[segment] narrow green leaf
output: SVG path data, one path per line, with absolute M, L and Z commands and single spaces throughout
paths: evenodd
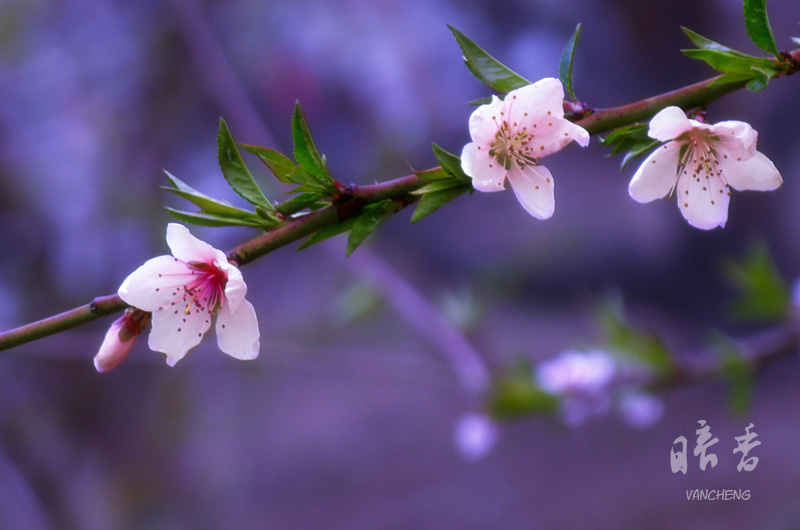
M 723 270 L 728 281 L 738 292 L 738 297 L 732 305 L 733 314 L 739 318 L 756 321 L 779 321 L 785 318 L 790 306 L 790 294 L 786 282 L 775 265 L 766 243 L 762 242 L 751 243 L 746 255 L 739 261 L 729 260 L 725 265 Z
M 681 51 L 689 57 L 704 61 L 715 69 L 724 72 L 745 72 L 750 71 L 752 67 L 760 67 L 766 69 L 775 69 L 780 67 L 772 60 L 713 50 L 705 49 L 690 49 Z
M 448 25 L 455 37 L 464 55 L 465 62 L 472 73 L 480 80 L 501 93 L 505 93 L 532 83 L 497 60 L 456 28 Z
M 648 153 L 653 149 L 657 147 L 662 143 L 657 140 L 652 140 L 648 143 L 642 143 L 632 147 L 628 151 L 624 156 L 621 165 L 621 170 L 624 170 L 628 163 L 641 156 Z
M 494 382 L 489 400 L 490 411 L 495 418 L 506 419 L 526 417 L 539 413 L 549 413 L 555 410 L 559 402 L 557 397 L 544 391 L 537 383 L 532 367 L 525 361 L 520 361 Z
M 294 156 L 298 163 L 302 166 L 312 175 L 316 177 L 322 183 L 331 183 L 331 178 L 326 169 L 324 158 L 319 154 L 312 137 L 305 118 L 298 102 L 296 104 L 292 120 L 292 131 L 294 147 Z
M 716 42 L 706 38 L 685 27 L 681 27 L 682 30 L 687 36 L 698 48 L 702 49 L 715 51 L 737 55 L 743 57 L 752 57 Z
M 613 297 L 606 300 L 598 309 L 598 319 L 603 330 L 610 350 L 633 360 L 637 360 L 643 363 L 659 375 L 665 376 L 672 372 L 674 367 L 671 354 L 660 337 L 653 334 L 643 332 L 633 327 L 627 322 L 621 298 Z
M 411 192 L 412 195 L 423 195 L 434 192 L 459 186 L 465 186 L 464 182 L 453 178 L 449 178 L 444 180 L 436 180 L 418 189 Z
M 604 146 L 613 146 L 610 156 L 625 152 L 621 165 L 621 169 L 624 169 L 630 161 L 648 152 L 659 145 L 659 141 L 655 140 L 648 135 L 649 128 L 649 124 L 634 124 L 616 129 L 600 140 Z
M 165 170 L 164 172 L 173 187 L 162 186 L 162 188 L 191 202 L 200 208 L 202 212 L 214 216 L 225 218 L 237 218 L 246 221 L 258 224 L 264 224 L 264 219 L 270 220 L 272 225 L 280 223 L 273 214 L 269 213 L 269 215 L 260 217 L 253 212 L 235 207 L 225 201 L 214 199 L 196 190 L 173 175 Z
M 454 178 L 466 182 L 471 182 L 471 178 L 465 174 L 462 168 L 460 157 L 443 149 L 434 143 L 433 148 L 434 154 L 441 165 L 442 168 Z
M 600 139 L 601 144 L 606 146 L 613 145 L 618 143 L 626 138 L 634 137 L 638 139 L 641 138 L 649 138 L 647 134 L 649 130 L 649 124 L 645 123 L 637 123 L 618 128 L 609 133 L 606 137 Z
M 256 155 L 271 171 L 279 181 L 286 183 L 292 183 L 289 177 L 295 169 L 298 166 L 287 157 L 281 153 L 275 150 L 260 146 L 245 144 L 239 144 L 246 150 L 252 154 Z
M 390 216 L 403 207 L 402 203 L 395 201 L 388 200 L 370 206 L 374 206 L 360 215 L 354 224 L 349 235 L 346 256 L 349 257 L 363 241 L 369 235 L 383 222 Z
M 420 220 L 464 193 L 473 191 L 471 184 L 461 184 L 461 185 L 440 190 L 425 194 L 420 201 L 411 219 L 412 223 Z
M 431 169 L 422 171 L 415 171 L 414 174 L 426 181 L 434 181 L 439 180 L 450 179 L 453 177 L 448 173 L 441 167 Z
M 748 72 L 727 72 L 720 76 L 708 85 L 710 87 L 715 86 L 719 86 L 727 84 L 741 84 L 743 85 L 750 81 L 755 76 L 754 72 L 750 71 Z
M 265 220 L 258 218 L 255 220 L 227 217 L 199 212 L 189 212 L 177 210 L 169 207 L 164 208 L 174 217 L 179 220 L 196 225 L 213 227 L 242 226 L 267 229 L 273 226 Z
M 722 375 L 728 380 L 728 405 L 733 413 L 741 416 L 747 413 L 750 406 L 754 384 L 753 372 L 739 347 L 728 337 L 722 334 L 716 334 L 713 338 L 715 349 L 719 354 Z
M 744 0 L 744 13 L 746 30 L 748 35 L 755 45 L 763 50 L 773 54 L 777 59 L 782 60 L 782 58 L 776 44 L 773 32 L 768 18 L 766 6 L 766 0 Z
M 581 33 L 581 25 L 579 22 L 574 32 L 568 41 L 562 54 L 559 66 L 559 77 L 563 85 L 566 92 L 574 102 L 575 98 L 573 87 L 573 64 L 575 52 Z
M 284 215 L 291 215 L 307 208 L 315 210 L 327 203 L 322 200 L 321 194 L 316 192 L 302 192 L 288 200 L 276 205 L 276 210 Z
M 306 168 L 299 164 L 295 169 L 288 177 L 289 181 L 293 183 L 299 184 L 304 188 L 303 191 L 317 191 L 326 193 L 330 191 L 329 187 L 321 182 L 320 179 L 311 174 Z M 291 191 L 297 193 L 297 189 Z
M 754 77 L 746 86 L 748 90 L 755 91 L 759 91 L 764 89 L 772 78 L 774 78 L 777 73 L 775 70 L 762 68 L 757 66 L 754 66 L 750 69 L 754 71 Z
M 256 183 L 244 162 L 225 121 L 221 118 L 218 136 L 218 160 L 224 176 L 231 187 L 241 196 L 253 205 L 260 206 L 268 210 L 274 210 L 273 206 Z

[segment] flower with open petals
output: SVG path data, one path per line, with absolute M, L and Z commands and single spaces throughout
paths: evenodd
M 160 256 L 149 260 L 130 275 L 119 288 L 119 296 L 127 303 L 142 310 L 152 312 L 152 330 L 149 337 L 149 348 L 167 354 L 167 364 L 174 366 L 192 348 L 198 344 L 211 325 L 212 314 L 216 314 L 216 330 L 218 345 L 223 352 L 238 359 L 247 360 L 256 358 L 260 348 L 258 323 L 254 307 L 245 298 L 247 287 L 238 268 L 229 263 L 223 252 L 192 236 L 187 228 L 179 224 L 170 223 L 167 228 L 167 241 L 173 256 Z
M 470 117 L 469 128 L 472 141 L 463 148 L 461 159 L 462 170 L 473 179 L 473 186 L 477 191 L 490 192 L 503 190 L 505 179 L 509 180 L 517 198 L 528 213 L 539 219 L 548 219 L 554 213 L 554 181 L 548 169 L 538 164 L 541 158 L 558 151 L 574 140 L 581 146 L 588 145 L 590 137 L 586 130 L 564 118 L 563 102 L 564 94 L 561 82 L 554 78 L 546 78 L 532 84 L 510 91 L 502 101 L 494 95 L 491 102 L 477 108 Z
M 757 133 L 749 124 L 739 121 L 726 121 L 711 125 L 688 119 L 679 107 L 668 107 L 656 114 L 650 122 L 648 136 L 667 144 L 656 149 L 640 166 L 629 185 L 629 193 L 634 200 L 644 203 L 675 194 L 681 212 L 689 224 L 703 230 L 725 226 L 728 215 L 730 189 L 767 191 L 778 188 L 782 183 L 781 176 L 771 161 L 756 149 Z

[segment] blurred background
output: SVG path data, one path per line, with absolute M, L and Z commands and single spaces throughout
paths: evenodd
M 800 276 L 798 78 L 776 80 L 763 93 L 736 92 L 711 106 L 708 121 L 745 120 L 760 132 L 759 147 L 781 170 L 786 184 L 775 193 L 733 192 L 727 228 L 705 232 L 689 227 L 671 200 L 640 206 L 626 194 L 636 163 L 623 170 L 594 137 L 588 149 L 571 148 L 545 162 L 556 178 L 556 214 L 546 223 L 528 217 L 511 192 L 465 196 L 413 226 L 406 210 L 385 223 L 351 258 L 345 259 L 343 237 L 298 253 L 287 247 L 249 265 L 244 274 L 260 319 L 262 350 L 258 360 L 242 364 L 219 353 L 212 334 L 172 370 L 141 340 L 125 363 L 109 374 L 97 374 L 91 362 L 113 317 L 0 353 L 0 529 L 327 528 L 437 529 L 448 528 L 800 528 L 800 467 L 796 355 L 759 373 L 749 412 L 732 416 L 722 382 L 698 383 L 663 393 L 664 415 L 646 428 L 635 428 L 612 411 L 570 428 L 546 416 L 497 424 L 497 441 L 483 458 L 468 458 L 454 436 L 459 419 L 483 406 L 462 385 L 454 359 L 476 354 L 493 373 L 517 358 L 539 363 L 568 350 L 587 350 L 599 339 L 593 306 L 608 291 L 624 295 L 631 318 L 658 332 L 675 352 L 697 351 L 714 329 L 738 336 L 755 330 L 730 317 L 731 290 L 719 272 L 726 258 L 742 256 L 752 240 L 766 241 L 781 272 L 790 279 Z M 584 27 L 575 62 L 575 93 L 592 107 L 615 106 L 705 79 L 714 72 L 678 52 L 689 45 L 680 25 L 747 53 L 759 54 L 745 34 L 740 2 L 735 0 L 536 0 L 524 1 L 378 0 L 167 1 L 3 0 L 0 4 L 0 269 L 0 329 L 8 329 L 113 293 L 129 272 L 151 257 L 165 253 L 166 206 L 192 209 L 162 189 L 165 168 L 198 190 L 244 206 L 224 182 L 216 162 L 216 131 L 222 115 L 237 140 L 291 152 L 290 118 L 297 99 L 335 178 L 364 185 L 436 165 L 431 142 L 459 154 L 468 137 L 469 102 L 490 93 L 467 72 L 447 24 L 454 25 L 529 80 L 556 75 L 561 50 L 579 21 Z M 670 472 L 669 449 L 681 434 L 691 442 L 700 419 L 710 424 L 720 465 L 702 472 L 691 454 L 687 475 Z M 790 49 L 800 16 L 795 0 L 772 0 L 768 7 L 779 46 Z M 737 473 L 734 438 L 752 421 L 761 442 L 755 471 Z M 254 230 L 192 228 L 193 233 L 224 250 L 255 236 Z M 750 489 L 748 501 L 688 501 L 686 489 Z M 272 198 L 287 190 L 248 155 L 247 161 Z

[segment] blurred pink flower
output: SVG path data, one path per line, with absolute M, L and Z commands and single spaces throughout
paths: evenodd
M 167 354 L 167 365 L 174 366 L 192 348 L 198 344 L 210 326 L 212 314 L 217 314 L 216 327 L 218 346 L 225 353 L 238 359 L 247 360 L 257 358 L 260 346 L 260 336 L 255 309 L 245 298 L 247 287 L 238 268 L 229 263 L 223 252 L 192 236 L 187 228 L 179 224 L 170 223 L 167 228 L 167 242 L 174 256 L 159 256 L 148 261 L 129 276 L 119 288 L 119 297 L 133 306 L 153 313 L 153 326 L 149 338 L 149 348 Z
M 649 136 L 666 144 L 656 149 L 639 167 L 629 185 L 630 196 L 638 202 L 645 203 L 676 193 L 677 202 L 684 217 L 692 226 L 706 230 L 726 225 L 731 187 L 738 190 L 774 190 L 782 184 L 782 177 L 769 159 L 756 150 L 757 132 L 747 123 L 739 121 L 726 121 L 711 125 L 687 118 L 679 107 L 668 107 L 656 114 L 650 122 Z
M 581 146 L 589 145 L 590 136 L 586 130 L 564 118 L 563 104 L 564 94 L 561 82 L 554 78 L 546 78 L 532 84 L 510 91 L 502 101 L 494 95 L 491 102 L 477 108 L 470 117 L 469 128 L 472 141 L 463 148 L 461 159 L 462 170 L 473 179 L 473 187 L 478 191 L 493 192 L 505 189 L 504 182 L 508 179 L 517 198 L 528 213 L 539 219 L 548 219 L 554 213 L 554 181 L 548 169 L 538 164 L 541 158 L 558 151 L 574 140 Z
M 604 351 L 594 351 L 586 353 L 567 351 L 553 359 L 539 364 L 537 368 L 537 380 L 542 389 L 560 398 L 562 418 L 569 425 L 578 425 L 593 415 L 605 412 L 611 407 L 610 385 L 616 372 L 616 361 Z
M 139 335 L 151 320 L 151 314 L 137 309 L 129 308 L 124 314 L 111 325 L 98 352 L 94 358 L 94 364 L 97 371 L 103 373 L 110 371 L 120 364 L 129 354 Z
M 459 452 L 465 459 L 472 460 L 479 460 L 489 454 L 494 447 L 496 443 L 498 433 L 497 425 L 490 419 L 485 414 L 473 413 L 464 414 L 458 421 L 455 428 L 455 440 L 456 446 Z

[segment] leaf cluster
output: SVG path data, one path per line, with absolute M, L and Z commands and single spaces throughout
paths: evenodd
M 697 48 L 682 50 L 685 55 L 705 62 L 723 74 L 709 86 L 742 83 L 747 89 L 755 91 L 763 90 L 772 78 L 790 71 L 793 66 L 791 60 L 779 51 L 766 10 L 766 0 L 744 0 L 744 14 L 746 31 L 752 42 L 761 49 L 771 54 L 775 58 L 748 55 L 701 36 L 688 28 L 681 28 L 687 36 Z

